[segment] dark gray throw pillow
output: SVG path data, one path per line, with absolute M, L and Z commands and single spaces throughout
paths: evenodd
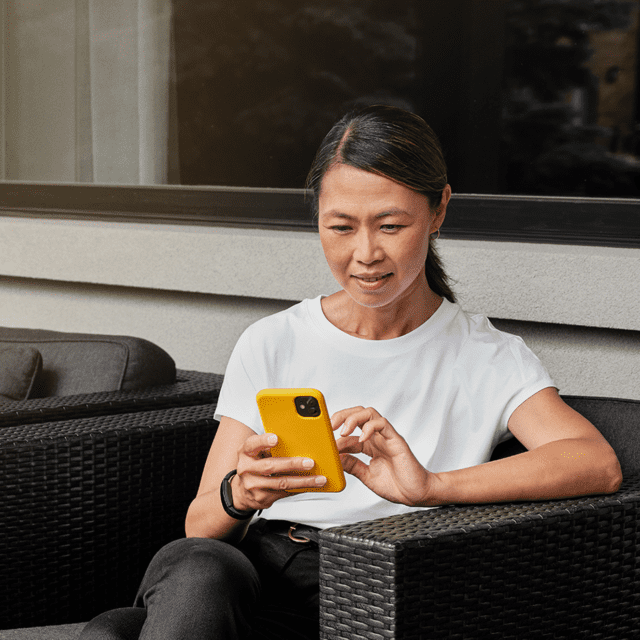
M 0 400 L 23 400 L 28 398 L 37 376 L 42 371 L 42 357 L 39 351 L 33 347 L 23 346 L 0 346 Z

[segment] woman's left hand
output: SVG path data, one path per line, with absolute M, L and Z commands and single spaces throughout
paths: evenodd
M 392 502 L 413 506 L 428 505 L 428 497 L 434 476 L 422 466 L 416 458 L 403 437 L 394 429 L 392 425 L 373 408 L 355 407 L 336 412 L 331 419 L 333 430 L 342 427 L 337 443 L 344 471 L 356 477 L 379 496 Z M 351 454 L 363 453 L 371 458 L 368 465 Z M 351 435 L 357 427 L 362 431 L 359 436 Z

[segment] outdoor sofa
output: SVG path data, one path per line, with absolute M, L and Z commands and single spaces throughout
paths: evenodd
M 617 640 L 636 638 L 640 622 L 640 401 L 607 398 L 565 397 L 566 401 L 597 425 L 619 455 L 625 477 L 617 494 L 564 500 L 486 505 L 450 506 L 325 530 L 321 536 L 321 638 L 357 640 L 458 638 L 551 639 L 583 637 Z M 85 621 L 107 608 L 130 605 L 147 561 L 164 542 L 183 535 L 184 514 L 193 495 L 217 424 L 212 418 L 216 403 L 0 428 L 0 448 L 3 492 L 10 488 L 11 534 L 10 550 L 0 554 L 2 575 L 0 640 L 76 639 Z M 494 458 L 512 454 L 523 448 L 513 439 L 494 451 Z
M 168 353 L 147 340 L 129 336 L 101 335 L 0 327 L 0 629 L 76 619 L 119 600 L 161 545 L 184 534 L 182 519 L 173 514 L 183 513 L 196 490 L 204 460 L 217 426 L 213 414 L 223 377 L 218 374 L 179 370 Z M 105 572 L 115 577 L 103 579 Z

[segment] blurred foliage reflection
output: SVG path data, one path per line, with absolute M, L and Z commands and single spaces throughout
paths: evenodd
M 356 3 L 333 0 L 254 0 L 242 2 L 207 0 L 174 0 L 174 23 L 181 184 L 300 188 L 317 145 L 332 123 L 350 107 L 357 104 L 388 103 L 411 109 L 427 118 L 442 139 L 451 169 L 450 180 L 457 192 L 628 197 L 640 197 L 639 0 L 364 0 Z

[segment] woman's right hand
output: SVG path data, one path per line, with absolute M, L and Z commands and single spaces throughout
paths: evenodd
M 271 439 L 271 434 L 258 435 L 243 423 L 227 417 L 222 417 L 209 452 L 196 497 L 190 505 L 185 524 L 187 537 L 206 537 L 238 542 L 244 535 L 251 520 L 237 520 L 225 512 L 220 497 L 221 482 L 232 469 L 238 470 L 231 482 L 233 504 L 236 509 L 243 511 L 267 509 L 277 500 L 292 495 L 286 490 L 306 487 L 315 488 L 327 482 L 324 478 L 316 485 L 316 476 L 304 476 L 290 475 L 294 471 L 306 471 L 304 458 L 287 458 L 271 457 L 271 448 L 278 442 Z
M 268 509 L 275 501 L 292 495 L 288 490 L 306 488 L 317 488 L 326 484 L 327 479 L 323 476 L 296 475 L 292 472 L 306 472 L 315 465 L 312 459 L 300 457 L 272 457 L 271 450 L 277 443 L 277 436 L 273 434 L 250 435 L 238 449 L 237 473 L 231 482 L 234 507 L 240 510 L 252 510 Z

